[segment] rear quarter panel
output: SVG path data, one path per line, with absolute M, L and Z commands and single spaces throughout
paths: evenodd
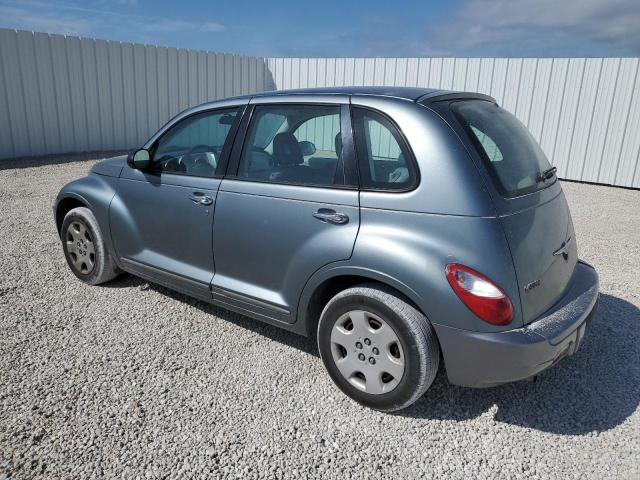
M 364 265 L 371 269 L 402 280 L 414 293 L 416 303 L 431 322 L 466 330 L 493 332 L 522 326 L 520 307 L 514 268 L 501 224 L 497 218 L 449 216 L 361 208 L 361 225 L 351 264 Z M 478 319 L 457 297 L 446 279 L 445 268 L 448 263 L 462 263 L 486 275 L 502 288 L 512 301 L 514 309 L 514 320 L 507 326 L 493 326 Z

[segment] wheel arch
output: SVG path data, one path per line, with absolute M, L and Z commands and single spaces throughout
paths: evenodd
M 70 193 L 65 196 L 58 199 L 55 209 L 55 219 L 58 235 L 60 236 L 63 221 L 68 212 L 77 207 L 84 207 L 91 208 L 88 202 L 80 195 Z
M 73 208 L 82 206 L 91 210 L 100 228 L 106 247 L 117 262 L 111 239 L 111 233 L 109 221 L 109 207 L 116 193 L 117 178 L 91 174 L 85 177 L 75 180 L 65 185 L 58 194 L 54 208 L 54 214 L 57 231 L 59 235 L 65 215 Z
M 428 314 L 421 302 L 418 294 L 404 283 L 384 273 L 360 267 L 342 266 L 319 271 L 308 281 L 304 288 L 298 305 L 296 322 L 300 324 L 301 330 L 308 336 L 315 336 L 318 322 L 322 311 L 327 302 L 339 292 L 359 284 L 368 283 L 378 284 L 387 291 L 397 296 L 411 305 L 428 318 Z

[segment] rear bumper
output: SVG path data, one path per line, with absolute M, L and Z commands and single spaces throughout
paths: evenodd
M 548 311 L 535 321 L 522 328 L 496 333 L 480 333 L 434 324 L 443 353 L 447 374 L 450 382 L 457 385 L 472 387 L 486 387 L 526 379 L 557 363 L 561 358 L 573 354 L 578 349 L 589 323 L 596 311 L 599 293 L 598 276 L 594 268 L 580 261 L 576 267 L 570 288 L 562 298 Z

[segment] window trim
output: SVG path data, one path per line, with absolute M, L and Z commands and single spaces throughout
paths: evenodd
M 353 135 L 353 144 L 358 172 L 358 176 L 360 191 L 367 192 L 400 193 L 406 193 L 417 189 L 421 182 L 421 173 L 415 155 L 405 134 L 399 126 L 389 115 L 382 111 L 368 106 L 356 105 L 351 105 L 351 123 Z M 392 188 L 376 186 L 365 186 L 363 182 L 362 168 L 369 170 L 368 161 L 368 156 L 359 152 L 355 129 L 356 121 L 353 117 L 357 110 L 369 111 L 386 119 L 397 132 L 399 139 L 392 135 L 398 142 L 402 153 L 404 148 L 407 154 L 405 159 L 410 167 L 410 178 L 412 178 L 411 173 L 414 173 L 412 182 L 405 187 L 397 188 Z
M 236 111 L 236 120 L 230 129 L 220 152 L 220 157 L 213 176 L 188 174 L 189 173 L 163 171 L 157 172 L 150 166 L 145 173 L 160 178 L 164 175 L 177 175 L 183 177 L 191 177 L 213 179 L 222 179 L 226 171 L 232 147 L 247 106 L 243 104 L 234 106 L 224 106 L 196 111 L 182 118 L 167 126 L 165 130 L 156 138 L 148 148 L 152 160 L 151 165 L 153 165 L 153 161 L 159 142 L 177 126 L 195 116 L 227 111 Z
M 304 102 L 292 100 L 285 102 L 270 102 L 250 103 L 245 111 L 237 132 L 224 178 L 230 180 L 275 185 L 316 188 L 344 190 L 359 190 L 359 185 L 349 173 L 348 166 L 357 164 L 353 142 L 351 119 L 348 104 L 320 102 Z M 248 139 L 249 129 L 257 107 L 286 107 L 295 106 L 323 107 L 332 106 L 339 108 L 339 117 L 343 143 L 343 153 L 348 152 L 344 164 L 344 183 L 331 185 L 310 183 L 275 181 L 243 177 L 238 175 L 245 144 Z M 349 130 L 345 131 L 345 121 L 350 126 Z M 352 171 L 357 170 L 357 166 L 351 166 Z M 346 143 L 349 147 L 344 149 Z

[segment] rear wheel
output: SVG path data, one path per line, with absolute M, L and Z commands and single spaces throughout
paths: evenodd
M 426 317 L 405 301 L 377 285 L 364 285 L 344 290 L 329 301 L 321 315 L 318 327 L 318 345 L 322 359 L 332 379 L 341 390 L 359 403 L 378 410 L 393 411 L 407 407 L 420 398 L 432 383 L 438 370 L 440 353 L 436 336 Z
M 108 251 L 105 246 L 99 226 L 92 212 L 87 207 L 78 207 L 69 211 L 64 218 L 61 230 L 61 236 L 64 253 L 68 264 L 72 271 L 79 279 L 88 284 L 95 285 L 109 281 L 118 275 L 117 269 Z

